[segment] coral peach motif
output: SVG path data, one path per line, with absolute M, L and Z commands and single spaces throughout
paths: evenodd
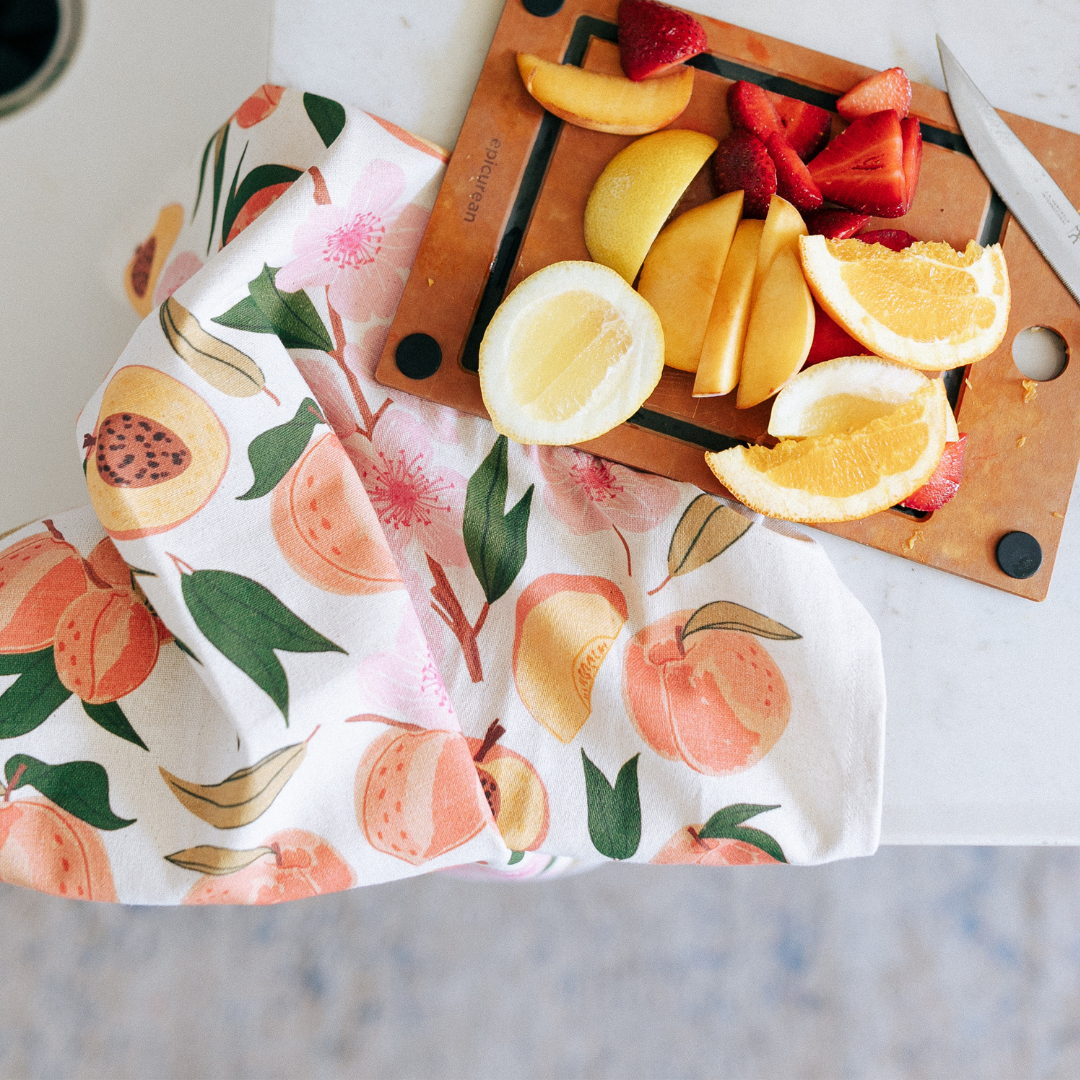
M 627 711 L 641 736 L 663 758 L 682 761 L 704 775 L 719 776 L 750 768 L 771 750 L 785 729 L 790 715 L 790 699 L 785 679 L 764 647 L 751 634 L 730 630 L 701 630 L 682 639 L 682 630 L 693 611 L 674 612 L 637 633 L 626 648 L 623 673 L 623 693 Z
M 444 731 L 409 731 L 391 730 L 377 737 L 365 751 L 356 774 L 355 795 L 357 818 L 373 848 L 417 866 L 460 846 L 477 836 L 492 817 L 475 770 L 469 746 L 460 734 Z
M 28 653 L 44 649 L 53 643 L 58 620 L 67 606 L 87 590 L 89 583 L 81 557 L 74 547 L 50 532 L 42 532 L 23 538 L 0 553 L 0 654 Z
M 356 886 L 355 874 L 339 853 L 323 838 L 306 830 L 287 829 L 270 836 L 263 844 L 272 851 L 238 872 L 225 876 L 204 875 L 191 889 L 182 902 L 186 905 L 234 904 L 267 905 L 345 890 Z
M 269 84 L 263 84 L 239 106 L 233 118 L 238 128 L 249 129 L 264 120 L 276 110 L 285 91 L 285 87 Z
M 533 851 L 540 847 L 546 836 L 549 823 L 548 796 L 535 767 L 520 754 L 498 744 L 499 740 L 506 730 L 496 719 L 489 727 L 483 739 L 467 738 L 483 791 L 504 841 L 513 851 Z
M 97 588 L 85 593 L 70 604 L 61 615 L 56 629 L 54 656 L 58 676 L 65 687 L 89 704 L 101 704 L 114 701 L 130 693 L 144 682 L 156 664 L 160 643 L 157 623 L 148 609 L 130 590 Z
M 614 583 L 601 577 L 549 573 L 534 580 L 519 596 L 516 607 L 512 668 L 519 696 L 532 716 L 566 744 L 575 737 L 591 713 L 591 691 L 600 668 L 629 615 L 624 595 Z
M 692 864 L 716 866 L 723 865 L 752 865 L 779 862 L 774 857 L 755 845 L 742 840 L 731 838 L 703 838 L 698 835 L 701 824 L 681 829 L 665 844 L 651 861 L 655 864 Z
M 285 559 L 302 578 L 325 591 L 346 595 L 367 595 L 405 588 L 402 579 L 360 478 L 336 436 L 330 432 L 311 445 L 274 490 L 271 515 L 274 536 Z
M 116 902 L 117 898 L 107 853 L 97 830 L 44 798 L 31 797 L 17 800 L 0 802 L 0 881 L 25 886 L 43 892 L 67 898 Z

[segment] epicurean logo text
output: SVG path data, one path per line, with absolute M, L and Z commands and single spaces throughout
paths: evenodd
M 501 141 L 493 136 L 485 150 L 485 160 L 481 165 L 477 175 L 473 178 L 474 184 L 474 190 L 470 193 L 464 218 L 465 222 L 474 222 L 494 168 L 496 164 Z

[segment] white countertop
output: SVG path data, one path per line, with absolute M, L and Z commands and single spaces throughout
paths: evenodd
M 84 43 L 65 77 L 37 106 L 0 122 L 0 453 L 6 466 L 0 486 L 0 532 L 31 518 L 86 501 L 72 433 L 76 414 L 117 357 L 137 321 L 123 299 L 116 272 L 129 254 L 116 246 L 124 237 L 148 231 L 163 180 L 200 151 L 208 134 L 266 77 L 356 103 L 449 148 L 456 137 L 503 4 L 501 0 L 250 0 L 226 6 L 205 0 L 87 0 Z M 882 631 L 889 698 L 883 843 L 1080 843 L 1080 520 L 1066 518 L 1048 599 L 1039 605 L 823 533 L 816 533 L 844 581 L 866 606 Z M 828 5 L 776 0 L 747 5 L 728 0 L 696 0 L 686 5 L 703 13 L 874 67 L 904 66 L 913 79 L 944 87 L 933 41 L 938 32 L 996 106 L 1080 133 L 1080 6 L 1062 1 L 1020 6 L 1013 0 L 832 0 Z

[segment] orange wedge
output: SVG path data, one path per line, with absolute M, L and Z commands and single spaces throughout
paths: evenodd
M 849 432 L 782 440 L 776 447 L 740 447 L 705 455 L 708 466 L 733 495 L 749 507 L 770 516 L 807 523 L 851 520 L 864 517 L 897 504 L 928 481 L 945 449 L 948 403 L 941 381 L 925 379 L 903 404 Z
M 988 356 L 1000 343 L 1006 331 L 1010 304 L 1010 288 L 1005 260 L 999 244 L 984 249 L 972 241 L 962 253 L 943 243 L 919 242 L 899 252 L 857 240 L 830 240 L 820 236 L 806 236 L 799 239 L 803 270 L 810 288 L 825 311 L 853 337 L 877 355 L 922 370 L 944 370 L 966 365 Z

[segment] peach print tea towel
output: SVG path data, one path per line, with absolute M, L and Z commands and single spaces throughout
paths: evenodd
M 129 299 L 147 317 L 78 422 L 91 506 L 28 526 L 0 541 L 0 878 L 62 895 L 137 903 L 270 903 L 466 864 L 472 874 L 521 878 L 614 859 L 666 863 L 820 862 L 874 851 L 880 822 L 884 689 L 878 632 L 812 541 L 692 488 L 563 448 L 523 447 L 496 436 L 488 422 L 381 388 L 372 374 L 444 171 L 443 153 L 388 123 L 317 96 L 265 85 L 212 137 L 124 273 Z

